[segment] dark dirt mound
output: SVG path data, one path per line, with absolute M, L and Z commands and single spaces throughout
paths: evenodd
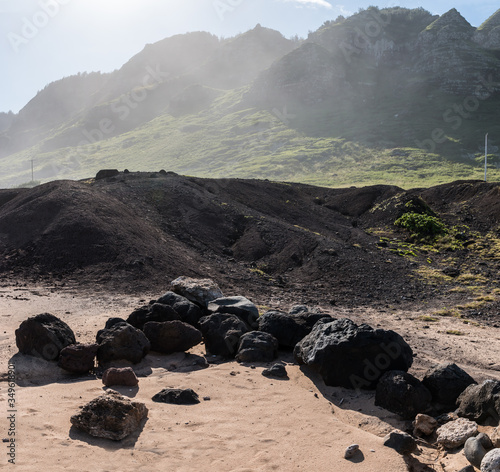
M 40 280 L 57 279 L 80 284 L 98 282 L 117 289 L 137 292 L 165 290 L 169 281 L 181 275 L 213 277 L 227 293 L 247 293 L 257 300 L 272 299 L 302 302 L 383 306 L 445 296 L 449 289 L 428 284 L 416 271 L 431 264 L 427 251 L 415 252 L 409 257 L 399 250 L 407 235 L 392 224 L 411 199 L 419 198 L 449 225 L 467 224 L 476 239 L 496 231 L 500 214 L 500 186 L 482 182 L 459 182 L 427 189 L 403 190 L 393 186 L 376 186 L 363 188 L 331 189 L 298 184 L 248 180 L 203 179 L 184 177 L 171 173 L 121 173 L 113 178 L 84 182 L 58 181 L 30 189 L 0 191 L 0 269 L 4 278 L 27 277 Z M 467 270 L 477 270 L 480 274 L 496 268 L 494 259 L 485 263 L 480 253 L 469 248 L 461 248 L 453 253 L 438 249 L 432 253 L 432 267 L 438 271 L 454 257 L 462 263 L 467 259 Z M 380 244 L 380 235 L 387 235 L 390 243 Z

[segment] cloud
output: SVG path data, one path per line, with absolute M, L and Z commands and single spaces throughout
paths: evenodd
M 328 1 L 324 0 L 284 0 L 287 2 L 291 2 L 307 6 L 319 6 L 331 9 L 333 7 L 332 6 Z

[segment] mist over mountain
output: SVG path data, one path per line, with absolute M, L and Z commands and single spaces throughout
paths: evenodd
M 500 174 L 498 106 L 500 102 L 500 10 L 475 29 L 454 9 L 439 17 L 421 9 L 370 7 L 352 16 L 329 21 L 303 39 L 286 39 L 278 32 L 258 25 L 252 30 L 226 40 L 202 31 L 174 36 L 147 46 L 118 70 L 108 74 L 82 73 L 47 85 L 17 114 L 0 113 L 0 184 L 8 187 L 31 179 L 31 159 L 35 164 L 35 179 L 42 180 L 58 178 L 84 178 L 104 167 L 172 170 L 176 172 L 215 177 L 252 177 L 335 185 L 368 184 L 388 181 L 400 185 L 432 184 L 462 178 L 477 178 L 484 165 L 484 134 L 490 135 L 489 158 L 493 177 Z

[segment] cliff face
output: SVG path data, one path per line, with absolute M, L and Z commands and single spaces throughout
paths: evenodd
M 500 50 L 500 8 L 475 31 L 474 37 L 474 41 L 482 47 L 486 49 Z
M 478 87 L 496 70 L 500 67 L 500 61 L 486 51 L 473 41 L 475 30 L 460 14 L 455 8 L 440 17 L 420 33 L 415 47 L 416 59 L 413 70 L 418 74 L 428 74 L 441 90 L 459 95 L 475 95 Z

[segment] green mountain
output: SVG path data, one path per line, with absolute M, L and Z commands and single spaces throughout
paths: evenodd
M 481 178 L 484 166 L 484 134 L 489 133 L 490 179 L 500 178 L 500 154 L 498 150 L 500 125 L 496 119 L 500 103 L 500 10 L 476 30 L 454 9 L 439 17 L 420 9 L 370 7 L 348 18 L 327 22 L 305 40 L 287 40 L 279 32 L 257 25 L 253 30 L 225 40 L 203 32 L 178 35 L 147 46 L 117 71 L 107 74 L 80 74 L 48 85 L 15 116 L 0 115 L 0 185 L 9 186 L 30 180 L 32 160 L 36 180 L 85 178 L 103 168 L 168 170 L 197 176 L 263 178 L 337 186 L 389 183 L 404 187 L 423 186 L 465 178 Z

